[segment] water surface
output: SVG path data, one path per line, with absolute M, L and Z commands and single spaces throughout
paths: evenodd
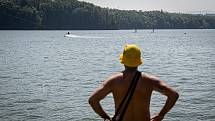
M 155 30 L 155 34 L 150 30 L 139 30 L 135 34 L 133 30 L 117 30 L 113 31 L 69 31 L 73 36 L 70 38 L 63 36 L 68 31 L 0 31 L 0 121 L 19 120 L 64 121 L 68 120 L 75 121 L 81 121 L 85 120 L 94 121 L 102 120 L 93 112 L 88 103 L 88 98 L 91 92 L 100 85 L 102 81 L 112 74 L 123 70 L 123 66 L 119 62 L 119 55 L 123 50 L 123 46 L 127 43 L 132 43 L 137 44 L 141 47 L 144 60 L 144 64 L 138 68 L 142 71 L 156 75 L 163 79 L 180 93 L 180 97 L 175 107 L 166 116 L 164 121 L 211 121 L 215 120 L 215 93 L 215 30 Z M 151 105 L 151 115 L 157 113 L 165 102 L 165 97 L 155 92 L 153 95 Z M 110 115 L 114 115 L 114 105 L 111 94 L 101 103 Z

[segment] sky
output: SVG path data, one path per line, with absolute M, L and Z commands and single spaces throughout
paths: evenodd
M 79 0 L 89 2 L 102 7 L 106 7 L 119 9 L 124 10 L 141 10 L 146 11 L 157 10 L 161 10 L 169 12 L 175 12 L 194 13 L 215 13 L 215 0 Z

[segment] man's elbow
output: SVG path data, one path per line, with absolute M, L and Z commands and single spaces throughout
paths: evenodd
M 93 98 L 91 96 L 88 100 L 88 102 L 91 106 L 93 103 Z
M 176 92 L 175 93 L 176 100 L 178 100 L 179 96 L 179 94 L 180 93 Z
M 175 91 L 170 94 L 172 95 L 169 95 L 170 97 L 176 99 L 174 100 L 178 100 L 179 96 L 179 93 Z
M 95 98 L 91 97 L 88 99 L 88 103 L 91 105 L 96 104 L 94 103 L 98 102 Z

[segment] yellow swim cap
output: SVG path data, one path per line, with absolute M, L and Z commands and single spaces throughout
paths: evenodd
M 141 51 L 140 49 L 137 45 L 131 44 L 127 45 L 124 47 L 123 55 L 122 53 L 120 56 L 120 62 L 125 65 L 131 67 L 137 67 L 143 63 L 141 56 Z

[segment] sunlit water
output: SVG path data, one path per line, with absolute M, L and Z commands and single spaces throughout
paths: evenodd
M 67 31 L 0 31 L 0 120 L 4 121 L 23 120 L 27 121 L 32 120 L 39 121 L 64 121 L 68 120 L 75 121 L 102 121 L 92 110 L 88 103 L 88 99 L 91 92 L 100 85 L 102 81 L 112 74 L 123 70 L 123 66 L 119 62 L 119 55 L 123 50 L 123 46 L 127 43 L 133 43 L 137 44 L 141 47 L 144 60 L 144 64 L 139 69 L 144 72 L 154 74 L 163 79 L 180 93 L 180 97 L 176 105 L 165 117 L 165 121 L 215 121 L 215 30 L 155 30 L 155 34 L 150 30 L 139 30 L 135 34 L 133 30 L 119 31 L 70 31 L 72 37 L 63 37 Z M 151 105 L 151 115 L 157 113 L 161 108 L 166 98 L 158 93 L 153 93 Z M 114 114 L 114 105 L 111 94 L 101 103 L 110 116 Z

